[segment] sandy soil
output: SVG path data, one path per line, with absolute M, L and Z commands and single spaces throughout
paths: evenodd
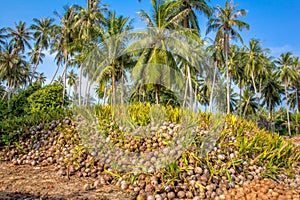
M 0 199 L 49 199 L 53 200 L 60 199 L 66 200 L 77 199 L 97 199 L 101 200 L 112 199 L 130 199 L 129 195 L 112 186 L 107 186 L 99 188 L 93 188 L 89 191 L 85 191 L 83 186 L 88 183 L 93 186 L 93 182 L 97 179 L 89 178 L 80 178 L 73 176 L 69 179 L 56 174 L 54 168 L 50 166 L 46 167 L 34 167 L 26 165 L 16 166 L 6 162 L 0 162 Z

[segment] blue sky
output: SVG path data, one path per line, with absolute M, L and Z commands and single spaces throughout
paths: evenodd
M 292 51 L 295 56 L 300 56 L 300 41 L 299 37 L 300 33 L 300 0 L 235 0 L 234 3 L 239 5 L 238 8 L 246 9 L 248 12 L 247 16 L 242 19 L 248 23 L 251 27 L 249 31 L 242 31 L 242 35 L 246 44 L 252 38 L 257 38 L 261 40 L 264 48 L 270 48 L 273 56 L 279 56 L 282 52 Z M 64 5 L 78 4 L 84 6 L 87 0 L 14 0 L 2 1 L 1 0 L 0 17 L 0 27 L 11 27 L 15 24 L 13 23 L 21 20 L 31 24 L 33 18 L 47 17 L 48 16 L 54 17 L 53 12 L 55 10 L 62 13 Z M 137 12 L 142 9 L 150 11 L 151 7 L 150 0 L 144 0 L 140 3 L 136 0 L 102 0 L 103 3 L 109 4 L 111 9 L 117 11 L 117 13 L 125 16 L 129 16 L 134 19 L 135 28 L 143 28 L 144 26 L 143 22 L 138 17 Z M 48 56 L 38 70 L 44 72 L 50 76 L 55 71 L 55 65 L 52 61 L 52 57 Z M 204 17 L 200 15 L 199 19 L 201 26 L 202 32 L 204 35 L 207 21 Z M 213 6 L 220 5 L 224 5 L 225 0 L 211 0 L 209 4 Z

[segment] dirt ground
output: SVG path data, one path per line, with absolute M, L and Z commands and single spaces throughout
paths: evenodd
M 87 183 L 93 186 L 93 182 L 97 179 L 89 178 L 80 178 L 73 176 L 69 178 L 58 175 L 52 166 L 44 167 L 34 167 L 26 165 L 16 166 L 9 163 L 0 161 L 0 199 L 40 199 L 46 199 L 55 200 L 60 199 L 64 200 L 79 199 L 84 199 L 115 200 L 130 199 L 129 195 L 112 186 L 106 186 L 101 188 L 85 191 L 83 186 Z

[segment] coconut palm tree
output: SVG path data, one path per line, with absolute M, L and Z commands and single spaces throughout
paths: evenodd
M 55 27 L 54 33 L 55 31 L 55 37 L 53 41 L 52 52 L 55 51 L 56 53 L 56 60 L 58 65 L 57 70 L 58 71 L 59 66 L 63 64 L 64 68 L 62 74 L 64 87 L 63 92 L 63 100 L 65 97 L 65 92 L 67 80 L 67 69 L 70 63 L 71 58 L 74 53 L 74 42 L 75 38 L 78 38 L 78 30 L 74 25 L 77 19 L 78 14 L 78 10 L 77 7 L 73 6 L 74 7 L 65 7 L 65 12 L 63 16 L 60 16 L 59 13 L 55 12 L 55 14 L 60 20 L 60 25 Z
M 72 87 L 74 87 L 74 91 L 76 91 L 76 87 L 78 76 L 74 71 L 73 68 L 68 74 L 67 76 L 69 88 L 69 95 L 70 97 L 70 92 Z
M 33 71 L 32 69 L 33 73 L 34 74 L 39 63 L 42 63 L 42 59 L 39 59 L 44 57 L 44 55 L 41 51 L 46 50 L 49 48 L 51 41 L 52 36 L 52 32 L 55 26 L 53 23 L 54 23 L 54 19 L 52 18 L 46 18 L 42 17 L 41 19 L 34 18 L 33 20 L 34 24 L 31 25 L 31 29 L 34 31 L 33 34 L 34 40 L 35 38 L 34 51 L 33 49 L 35 59 L 31 59 L 33 66 L 34 64 Z
M 259 81 L 264 79 L 262 77 L 268 73 L 267 64 L 268 60 L 265 54 L 270 51 L 267 49 L 263 49 L 260 44 L 260 41 L 256 39 L 251 39 L 249 42 L 249 47 L 245 47 L 245 52 L 243 58 L 245 62 L 245 70 L 246 74 L 248 74 L 252 84 L 257 99 L 258 107 L 258 111 L 260 111 L 260 104 L 261 104 L 260 100 L 261 98 L 259 93 L 260 89 L 258 89 L 257 82 L 261 82 Z
M 206 16 L 209 17 L 211 16 L 212 11 L 211 9 L 205 0 L 180 0 L 176 1 L 179 3 L 179 12 L 178 14 L 182 16 L 180 22 L 180 23 L 184 28 L 188 28 L 195 29 L 198 33 L 199 35 L 200 30 L 197 17 L 197 12 L 202 13 Z
M 242 9 L 238 10 L 236 10 L 237 5 L 235 5 L 230 2 L 230 3 L 226 0 L 224 9 L 220 6 L 217 6 L 215 9 L 216 12 L 212 18 L 210 18 L 207 30 L 207 34 L 212 31 L 217 31 L 215 41 L 219 41 L 221 37 L 223 39 L 224 53 L 226 69 L 227 85 L 227 113 L 230 113 L 230 86 L 228 62 L 228 56 L 230 48 L 230 39 L 234 39 L 234 38 L 238 39 L 242 42 L 243 42 L 242 38 L 238 31 L 234 28 L 238 28 L 240 30 L 245 29 L 243 28 L 249 29 L 249 25 L 246 23 L 238 19 L 239 17 L 247 15 L 246 14 L 246 10 Z
M 41 85 L 42 86 L 46 81 L 46 75 L 45 77 L 44 73 L 39 73 L 36 79 L 40 86 Z
M 286 103 L 286 107 L 288 127 L 288 132 L 289 136 L 291 136 L 290 121 L 289 109 L 288 102 L 288 88 L 293 80 L 295 80 L 296 76 L 296 72 L 294 71 L 292 67 L 293 63 L 293 57 L 291 52 L 287 52 L 280 55 L 280 57 L 274 62 L 278 65 L 278 69 L 277 73 L 279 74 L 279 79 L 283 82 L 284 86 Z
M 232 45 L 230 48 L 230 52 L 228 56 L 228 66 L 229 70 L 230 86 L 231 87 L 232 82 L 236 83 L 239 87 L 241 89 L 243 82 L 244 77 L 245 79 L 244 65 L 244 61 L 242 57 L 243 53 L 241 49 L 236 45 Z M 241 90 L 240 92 L 241 94 Z
M 160 0 L 151 0 L 152 7 L 153 9 L 153 13 L 151 17 L 145 10 L 140 10 L 138 13 L 140 17 L 144 20 L 147 26 L 147 27 L 154 28 L 158 28 L 165 29 L 169 28 L 174 25 L 174 23 L 178 21 L 176 16 L 174 20 L 174 13 L 173 13 L 176 8 L 178 4 L 176 4 L 173 2 L 167 2 Z
M 74 25 L 79 28 L 79 32 L 80 38 L 81 39 L 87 42 L 93 41 L 92 40 L 92 39 L 99 36 L 99 33 L 102 33 L 102 29 L 100 25 L 104 23 L 104 17 L 103 13 L 107 11 L 106 5 L 102 5 L 100 1 L 101 0 L 87 0 L 87 4 L 86 8 L 82 7 L 78 7 L 79 12 L 78 15 L 78 19 L 76 23 Z
M 202 83 L 200 84 L 201 86 L 199 90 L 198 97 L 199 103 L 204 106 L 205 106 L 205 110 L 206 109 L 210 102 L 209 100 L 211 91 L 210 92 L 210 88 L 208 84 L 210 84 L 207 81 L 203 80 L 201 80 Z
M 159 104 L 160 100 L 160 88 L 161 84 L 159 84 L 162 79 L 162 75 L 169 74 L 170 72 L 165 71 L 158 65 L 168 65 L 170 69 L 163 69 L 166 70 L 177 70 L 181 68 L 187 78 L 186 84 L 192 93 L 192 76 L 193 70 L 190 68 L 192 57 L 195 53 L 191 50 L 191 46 L 196 45 L 192 43 L 186 47 L 186 43 L 178 40 L 181 37 L 187 40 L 193 38 L 198 43 L 197 49 L 202 46 L 199 36 L 192 31 L 187 31 L 182 27 L 178 25 L 178 17 L 174 13 L 180 4 L 175 1 L 162 1 L 152 0 L 153 14 L 151 17 L 146 11 L 142 10 L 138 13 L 145 22 L 148 28 L 146 34 L 141 34 L 142 36 L 140 41 L 144 41 L 148 45 L 144 45 L 144 49 L 141 53 L 137 62 L 137 64 L 133 71 L 136 80 L 140 80 L 140 85 L 145 79 L 145 74 L 151 73 L 150 81 L 154 83 L 156 104 Z M 196 66 L 197 61 L 194 60 L 193 66 Z M 176 57 L 174 55 L 174 51 L 178 51 Z M 187 53 L 187 48 L 191 51 Z M 192 101 L 190 101 L 190 105 L 192 105 Z M 178 61 L 179 66 L 176 65 Z M 149 46 L 146 49 L 145 46 Z M 184 57 L 183 54 L 187 54 Z
M 229 67 L 230 73 L 229 71 L 230 77 L 230 79 L 238 86 L 239 90 L 239 116 L 242 116 L 242 113 L 243 109 L 241 108 L 242 104 L 242 98 L 243 90 L 247 83 L 247 77 L 245 74 L 245 61 L 243 58 L 244 53 L 245 53 L 243 48 L 240 48 L 234 45 L 229 55 Z
M 132 21 L 129 17 L 117 16 L 115 12 L 109 12 L 107 16 L 104 20 L 104 33 L 101 37 L 103 42 L 102 41 L 103 50 L 107 53 L 103 55 L 107 58 L 103 59 L 103 63 L 99 66 L 106 65 L 98 69 L 99 74 L 96 81 L 94 78 L 90 81 L 95 81 L 100 84 L 104 84 L 103 81 L 111 79 L 112 95 L 112 102 L 116 102 L 116 81 L 122 79 L 125 73 L 124 70 L 124 61 L 127 60 L 127 62 L 131 60 L 128 56 L 125 60 L 124 56 L 118 55 L 121 49 L 124 49 L 124 42 L 125 42 L 123 37 L 128 30 L 132 29 Z M 92 74 L 94 70 L 87 72 L 91 74 L 90 77 L 96 77 Z M 128 62 L 126 66 L 131 66 Z M 108 75 L 110 78 L 108 79 Z
M 15 23 L 15 29 L 9 28 L 7 29 L 9 33 L 8 32 L 8 37 L 12 38 L 11 39 L 11 42 L 14 48 L 17 49 L 23 53 L 25 52 L 25 49 L 26 47 L 30 49 L 31 48 L 30 41 L 32 38 L 31 34 L 31 29 L 27 27 L 26 26 L 26 22 L 19 21 L 21 22 L 17 23 L 19 24 Z
M 45 54 L 41 52 L 41 51 L 38 46 L 35 45 L 28 54 L 30 57 L 30 61 L 33 66 L 34 64 L 34 68 L 31 71 L 31 72 L 33 76 L 36 72 L 36 66 L 40 64 L 41 63 L 43 63 L 43 59 L 45 56 Z M 29 81 L 31 84 L 33 80 L 33 77 L 31 77 Z
M 285 93 L 284 92 L 284 90 L 282 86 L 277 73 L 276 72 L 272 72 L 265 80 L 262 89 L 263 105 L 266 105 L 269 110 L 269 116 L 271 123 L 273 120 L 273 111 L 275 107 L 281 104 L 281 94 Z
M 90 52 L 91 49 L 95 47 L 93 43 L 98 40 L 100 35 L 103 34 L 103 30 L 101 26 L 102 24 L 103 26 L 104 18 L 103 12 L 104 14 L 107 10 L 106 5 L 101 4 L 100 0 L 87 0 L 87 4 L 86 8 L 78 6 L 79 13 L 77 22 L 75 22 L 74 26 L 79 28 L 79 35 L 77 43 L 79 46 L 81 54 L 77 58 L 77 60 L 81 60 L 79 66 L 80 64 L 79 81 L 79 105 L 81 105 L 81 96 L 82 89 L 81 89 L 83 70 L 83 62 L 86 58 L 87 56 L 87 52 Z
M 216 108 L 213 108 L 221 112 L 226 112 L 227 108 L 226 94 L 227 88 L 225 84 L 223 79 L 218 79 L 220 80 L 216 83 L 214 99 Z M 231 87 L 230 94 L 230 98 L 231 96 L 230 103 L 230 107 L 231 111 L 234 111 L 236 107 L 237 100 L 238 94 L 234 92 L 234 91 Z
M 24 68 L 27 64 L 24 56 L 20 54 L 19 49 L 15 49 L 12 43 L 5 45 L 3 51 L 0 55 L 0 79 L 7 82 L 8 90 L 8 104 L 9 104 L 11 93 L 15 91 L 19 85 L 23 84 L 24 83 L 23 78 L 24 78 L 23 73 Z
M 300 71 L 299 73 L 300 66 L 299 57 L 293 57 L 292 69 L 295 71 L 296 78 L 292 81 L 291 86 L 291 93 L 289 93 L 288 102 L 290 106 L 291 109 L 296 109 L 296 113 L 299 114 L 300 107 L 299 103 L 300 93 Z
M 243 95 L 241 100 L 241 104 L 240 108 L 241 108 L 243 113 L 243 117 L 249 116 L 250 115 L 255 114 L 258 107 L 258 105 L 255 99 L 255 97 L 254 95 L 248 87 L 244 90 Z
M 212 112 L 213 102 L 213 100 L 216 83 L 218 80 L 218 79 L 220 72 L 221 64 L 223 61 L 224 60 L 222 50 L 222 41 L 220 40 L 218 41 L 214 41 L 214 44 L 210 46 L 208 46 L 206 50 L 211 56 L 214 68 L 213 78 L 212 83 L 210 95 L 209 106 L 209 112 Z
M 20 67 L 22 67 L 21 78 L 21 80 L 20 85 L 22 85 L 25 89 L 31 82 L 31 80 L 37 77 L 37 73 L 33 74 L 31 68 L 32 70 L 32 66 L 30 62 L 25 61 L 24 64 L 25 65 Z

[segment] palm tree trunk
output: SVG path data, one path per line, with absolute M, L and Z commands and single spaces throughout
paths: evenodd
M 274 132 L 275 126 L 275 124 L 273 124 L 273 109 L 271 103 L 271 97 L 269 100 L 269 116 L 271 124 L 271 127 L 270 128 L 272 132 Z
M 106 90 L 106 85 L 105 83 L 104 90 L 103 101 L 103 105 L 105 105 L 106 101 L 106 94 L 107 90 L 106 92 L 107 88 Z
M 290 120 L 289 112 L 288 105 L 288 100 L 287 87 L 288 83 L 286 79 L 285 82 L 285 90 L 286 104 L 287 119 L 288 121 L 288 133 L 291 138 Z
M 230 88 L 229 71 L 228 55 L 229 51 L 229 34 L 227 29 L 225 32 L 224 45 L 225 43 L 225 57 L 226 73 L 226 79 L 227 83 L 226 81 L 227 87 L 227 114 L 230 114 L 231 110 L 230 112 Z
M 79 82 L 79 103 L 78 101 L 79 107 L 82 103 L 82 98 L 81 100 L 82 94 L 82 82 L 83 68 L 83 64 L 81 64 L 80 67 Z
M 89 100 L 90 94 L 90 93 L 92 82 L 89 84 L 88 83 L 87 90 L 87 94 Z M 88 101 L 86 104 L 87 106 Z
M 242 86 L 240 83 L 239 92 L 239 115 L 241 118 L 242 114 Z
M 112 76 L 112 104 L 115 105 L 116 101 L 116 95 L 115 80 L 115 75 L 113 72 L 111 76 Z
M 187 14 L 184 18 L 184 22 L 183 27 L 185 28 L 189 28 L 189 19 Z M 188 9 L 188 7 L 187 2 L 183 2 L 184 8 L 184 9 Z
M 39 59 L 40 58 L 38 58 L 35 64 L 33 69 L 32 74 L 33 77 L 30 78 L 30 84 L 32 84 L 32 80 L 36 71 L 38 65 Z M 39 57 L 41 54 L 41 49 L 39 49 Z
M 184 19 L 184 28 L 188 28 L 189 25 L 188 20 L 188 16 L 185 16 Z
M 185 88 L 185 92 L 184 96 L 183 107 L 187 106 L 186 105 L 186 103 L 188 88 L 188 80 L 186 80 L 186 82 L 185 86 L 186 84 Z
M 74 92 L 73 90 L 73 100 L 72 107 L 76 106 L 73 104 L 76 102 L 77 98 L 76 97 L 78 93 L 77 92 L 77 85 L 76 82 L 73 88 Z
M 189 86 L 189 90 L 190 94 L 189 97 L 190 103 L 189 101 L 190 105 L 188 105 L 192 108 L 193 103 L 192 102 L 193 93 L 192 82 L 191 77 L 190 68 L 191 67 L 187 66 L 188 80 Z
M 261 117 L 261 109 L 260 111 L 261 105 L 261 101 L 262 87 L 262 79 L 260 79 L 260 82 L 258 92 L 258 109 L 259 117 Z
M 260 112 L 260 98 L 259 98 L 256 86 L 254 76 L 253 70 L 251 73 L 251 77 L 254 89 L 256 97 L 258 104 L 258 112 Z
M 212 106 L 214 91 L 215 84 L 216 78 L 217 64 L 217 63 L 216 61 L 214 67 L 214 71 L 213 80 L 212 87 L 210 95 L 209 106 L 209 112 L 212 112 Z
M 197 94 L 198 90 L 197 90 L 198 86 L 198 84 L 196 84 L 195 87 L 197 87 L 195 90 L 194 95 L 194 111 L 197 111 Z
M 125 102 L 124 99 L 124 87 L 125 89 L 124 82 L 124 75 L 122 70 L 121 80 L 122 84 L 121 93 L 121 102 L 120 102 L 122 106 Z
M 66 88 L 67 76 L 67 72 L 68 60 L 66 60 L 64 69 L 63 74 L 62 74 L 64 78 L 63 90 L 62 103 L 62 107 L 64 104 L 65 94 L 66 90 L 65 92 Z
M 10 104 L 11 94 L 11 90 L 9 88 L 8 95 L 8 111 L 10 108 Z
M 89 80 L 88 82 L 89 78 L 89 76 L 87 73 L 87 77 L 85 78 L 87 78 L 85 92 L 84 100 L 83 105 L 87 106 L 88 100 L 89 99 L 88 92 Z
M 248 108 L 250 97 L 247 99 L 247 101 L 244 111 L 243 115 L 245 118 L 246 114 Z
M 60 66 L 60 64 L 58 64 L 58 65 L 55 72 L 54 76 L 53 76 L 51 81 L 50 83 L 51 85 L 54 80 L 59 70 Z
M 8 106 L 8 110 L 10 110 L 10 106 L 11 92 L 11 88 L 8 88 L 7 97 L 8 101 L 7 102 Z
M 160 99 L 159 96 L 159 85 L 157 84 L 155 86 L 156 102 L 157 106 L 158 105 L 160 100 L 158 99 Z
M 68 96 L 70 97 L 71 88 L 70 84 L 69 87 Z
M 299 113 L 299 98 L 298 100 L 299 90 L 297 86 L 296 91 L 296 111 L 298 115 Z

